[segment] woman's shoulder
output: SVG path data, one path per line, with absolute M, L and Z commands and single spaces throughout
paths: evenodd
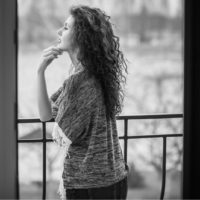
M 79 73 L 76 73 L 69 75 L 69 77 L 63 81 L 65 82 L 63 84 L 65 89 L 66 88 L 73 87 L 80 82 L 81 82 L 82 76 L 81 77 L 81 72 L 77 72 Z
M 82 90 L 81 91 L 85 90 L 86 92 L 91 89 L 94 90 L 99 90 L 100 88 L 100 86 L 94 76 L 89 74 L 87 71 L 81 71 L 81 72 L 74 74 L 70 75 L 64 82 L 64 87 L 67 92 L 68 90 L 68 93 L 74 93 L 78 90 Z

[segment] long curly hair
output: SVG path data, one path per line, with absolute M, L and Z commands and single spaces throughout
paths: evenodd
M 106 107 L 106 116 L 111 118 L 115 116 L 115 115 L 119 115 L 122 111 L 124 96 L 124 91 L 123 87 L 126 83 L 126 78 L 123 72 L 124 68 L 127 73 L 127 65 L 124 58 L 123 53 L 119 49 L 119 36 L 114 35 L 111 22 L 110 21 L 110 16 L 106 15 L 105 12 L 98 8 L 93 8 L 83 5 L 73 6 L 70 9 L 70 13 L 74 19 L 73 41 L 79 48 L 78 59 L 86 70 L 91 74 L 99 81 L 102 88 L 105 103 Z

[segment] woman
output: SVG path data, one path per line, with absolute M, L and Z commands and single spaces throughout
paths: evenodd
M 38 106 L 41 121 L 48 121 L 53 118 L 55 119 L 55 125 L 53 131 L 53 139 L 60 145 L 65 147 L 65 155 L 64 160 L 61 187 L 64 187 L 64 194 L 60 187 L 60 194 L 68 199 L 126 199 L 127 193 L 127 181 L 128 167 L 123 158 L 122 152 L 119 141 L 116 124 L 116 116 L 120 113 L 122 108 L 123 94 L 121 83 L 125 83 L 126 79 L 122 72 L 123 68 L 127 71 L 127 67 L 122 53 L 119 49 L 119 38 L 114 35 L 109 18 L 103 11 L 97 8 L 91 8 L 87 6 L 75 6 L 70 8 L 70 14 L 64 25 L 58 32 L 60 42 L 57 47 L 50 47 L 44 51 L 43 57 L 38 69 L 38 77 L 37 81 L 38 85 Z M 67 78 L 59 89 L 49 98 L 48 98 L 44 73 L 49 64 L 64 51 L 68 53 L 74 68 L 74 73 Z

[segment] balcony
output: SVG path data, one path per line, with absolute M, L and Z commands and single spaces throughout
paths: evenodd
M 151 115 L 143 115 L 123 116 L 119 116 L 117 117 L 117 121 L 123 121 L 124 126 L 123 135 L 124 136 L 119 136 L 119 140 L 123 140 L 123 150 L 124 158 L 126 162 L 129 160 L 128 148 L 128 144 L 131 140 L 146 139 L 152 139 L 161 138 L 162 140 L 162 170 L 161 185 L 156 189 L 160 191 L 160 193 L 158 199 L 164 199 L 165 194 L 166 178 L 166 173 L 167 151 L 167 142 L 168 138 L 175 137 L 181 137 L 184 135 L 181 133 L 157 134 L 145 135 L 131 135 L 131 136 L 128 134 L 129 130 L 129 126 L 130 120 L 135 120 L 158 119 L 172 119 L 183 118 L 183 114 L 153 114 Z M 39 185 L 41 187 L 42 185 L 42 199 L 48 199 L 47 196 L 47 162 L 46 164 L 47 156 L 47 142 L 52 142 L 52 139 L 47 138 L 47 134 L 46 127 L 47 123 L 55 122 L 52 120 L 48 122 L 41 122 L 40 119 L 18 119 L 17 123 L 19 124 L 30 123 L 42 123 L 42 138 L 40 139 L 25 139 L 19 138 L 17 142 L 20 143 L 38 143 L 42 144 L 42 176 L 42 180 Z M 31 196 L 31 191 L 29 191 L 26 195 L 25 193 L 25 189 L 23 192 L 22 190 L 23 198 L 30 198 Z M 131 190 L 129 187 L 128 198 L 131 199 L 138 198 L 130 195 L 132 195 L 130 191 Z M 37 192 L 34 193 L 36 194 L 32 194 L 34 198 L 36 197 L 41 198 L 40 194 L 39 193 L 37 197 Z M 20 193 L 19 188 L 20 190 L 20 185 L 18 181 L 18 193 Z M 49 198 L 54 198 L 57 196 L 49 196 Z M 139 198 L 144 198 L 146 197 L 142 196 Z M 132 174 L 129 174 L 129 178 L 130 176 Z M 130 184 L 130 178 L 129 180 L 128 178 L 129 182 Z M 179 187 L 181 188 L 181 184 Z

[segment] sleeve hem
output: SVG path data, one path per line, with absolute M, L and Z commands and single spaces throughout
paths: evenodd
M 57 122 L 55 122 L 58 127 L 58 130 L 60 134 L 64 139 L 67 143 L 67 144 L 71 144 L 73 142 L 69 139 L 71 138 L 68 138 L 64 132 L 62 130 Z
M 66 137 L 67 139 L 71 141 L 71 144 L 74 140 L 74 139 L 72 135 L 73 134 L 69 134 L 70 132 L 70 130 L 69 130 L 67 135 L 65 132 L 65 129 L 61 127 L 64 125 L 60 122 L 62 121 L 57 121 L 57 117 L 55 120 L 58 126 L 60 131 L 64 138 Z
M 56 121 L 53 129 L 52 136 L 52 137 L 55 143 L 56 142 L 59 146 L 63 147 L 67 147 L 67 149 L 68 149 L 72 142 L 63 132 L 61 128 L 59 126 L 57 122 Z

